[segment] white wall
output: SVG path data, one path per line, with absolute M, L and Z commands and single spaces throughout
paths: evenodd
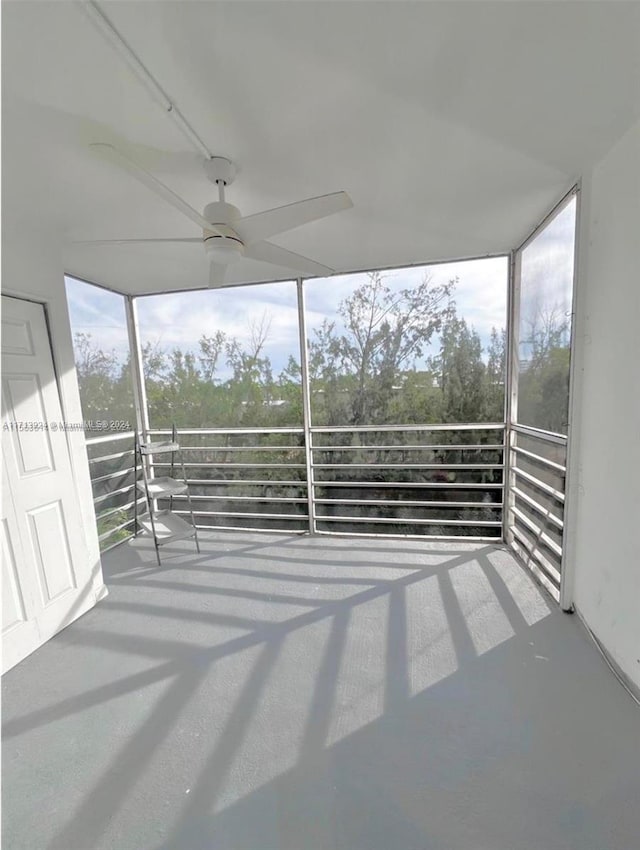
M 640 122 L 617 143 L 586 178 L 578 272 L 576 378 L 572 423 L 577 474 L 573 477 L 574 503 L 572 538 L 573 599 L 577 609 L 625 676 L 640 689 Z
M 76 374 L 64 281 L 63 265 L 58 247 L 59 243 L 52 235 L 48 237 L 25 229 L 21 224 L 10 222 L 8 213 L 3 213 L 2 252 L 2 294 L 19 296 L 45 304 L 49 326 L 55 368 L 58 377 L 63 417 L 66 422 L 83 422 Z M 71 458 L 71 463 L 82 517 L 87 571 L 91 576 L 91 587 L 86 588 L 83 605 L 75 609 L 78 616 L 106 594 L 102 573 L 90 478 L 83 432 L 70 430 L 67 435 Z

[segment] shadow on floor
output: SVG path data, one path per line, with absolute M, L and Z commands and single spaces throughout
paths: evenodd
M 152 550 L 140 542 L 114 550 L 104 561 L 110 597 L 13 671 L 4 680 L 4 846 L 14 848 L 152 850 L 389 850 L 490 850 L 630 850 L 640 827 L 634 796 L 640 791 L 637 769 L 640 746 L 635 708 L 606 669 L 574 620 L 560 613 L 506 551 L 494 546 L 360 542 L 213 534 L 201 556 L 183 547 L 157 568 Z

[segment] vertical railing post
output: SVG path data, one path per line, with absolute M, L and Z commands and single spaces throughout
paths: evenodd
M 514 432 L 512 427 L 517 418 L 519 361 L 520 276 L 519 272 L 518 251 L 511 251 L 509 257 L 506 348 L 505 374 L 504 420 L 505 424 L 504 445 L 503 534 L 503 541 L 509 545 L 513 542 L 510 530 L 511 522 L 511 512 L 515 499 L 513 492 L 515 485 L 515 475 L 512 470 L 516 460 L 513 450 Z
M 301 383 L 303 407 L 303 423 L 307 486 L 309 533 L 312 534 L 316 533 L 315 508 L 312 445 L 311 418 L 310 391 L 308 363 L 308 352 L 305 315 L 303 281 L 300 277 L 297 281 L 297 297 L 301 368 Z

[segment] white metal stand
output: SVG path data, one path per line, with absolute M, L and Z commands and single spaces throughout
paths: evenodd
M 147 505 L 147 513 L 138 518 L 138 524 L 144 532 L 153 538 L 159 567 L 161 563 L 159 547 L 172 541 L 194 537 L 197 552 L 200 553 L 198 534 L 194 518 L 184 464 L 174 424 L 171 442 L 144 442 L 137 434 L 136 439 L 136 456 L 140 456 L 143 480 L 136 483 L 137 488 L 145 494 Z M 149 477 L 147 458 L 154 455 L 171 453 L 171 464 L 170 475 L 165 477 Z M 186 494 L 191 520 L 191 524 L 173 512 L 173 496 Z M 169 510 L 157 510 L 157 500 L 169 498 Z M 182 481 L 174 477 L 176 461 L 176 453 L 179 453 L 179 462 L 182 474 Z

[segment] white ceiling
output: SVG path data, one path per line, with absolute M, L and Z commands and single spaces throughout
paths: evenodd
M 503 252 L 518 243 L 578 176 L 586 172 L 640 115 L 640 4 L 608 2 L 299 2 L 105 2 L 102 8 L 211 150 L 235 160 L 241 172 L 226 197 L 246 215 L 311 196 L 344 189 L 353 197 L 354 208 L 272 240 L 342 271 Z M 67 272 L 132 294 L 206 286 L 206 263 L 201 246 L 81 248 L 68 244 L 77 239 L 199 236 L 197 228 L 133 180 L 90 155 L 88 142 L 114 140 L 131 144 L 138 159 L 199 210 L 215 197 L 214 189 L 203 177 L 199 156 L 105 41 L 76 2 L 3 2 L 3 216 L 35 233 L 44 228 L 61 237 Z M 230 279 L 252 281 L 292 277 L 291 271 L 243 259 Z

